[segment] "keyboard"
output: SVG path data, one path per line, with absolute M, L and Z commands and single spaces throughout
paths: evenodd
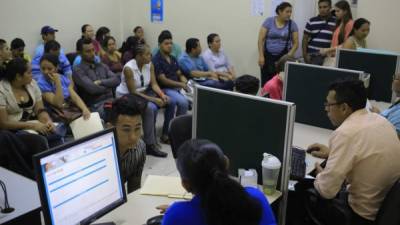
M 305 177 L 306 169 L 306 161 L 305 163 L 306 155 L 306 151 L 296 147 L 293 147 L 292 150 L 291 162 L 291 166 L 290 179 L 293 180 L 299 180 L 304 178 Z

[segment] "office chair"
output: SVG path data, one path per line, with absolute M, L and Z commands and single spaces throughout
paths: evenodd
M 400 213 L 399 215 L 400 209 L 400 180 L 398 180 L 392 187 L 386 196 L 378 212 L 375 222 L 376 225 L 396 225 L 400 224 Z
M 186 141 L 192 138 L 192 115 L 183 115 L 173 119 L 171 122 L 169 130 L 169 135 L 170 143 L 174 159 L 177 159 L 177 151 L 182 144 Z

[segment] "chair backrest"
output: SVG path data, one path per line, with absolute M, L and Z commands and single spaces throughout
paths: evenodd
M 398 180 L 392 187 L 386 196 L 378 212 L 375 223 L 377 225 L 396 225 L 400 224 L 400 180 Z
M 173 119 L 171 122 L 169 130 L 169 135 L 170 143 L 174 159 L 178 158 L 177 157 L 177 151 L 182 144 L 186 141 L 192 138 L 192 115 L 183 115 Z

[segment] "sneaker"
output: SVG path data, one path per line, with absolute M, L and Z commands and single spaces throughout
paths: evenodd
M 152 155 L 152 156 L 164 158 L 167 157 L 168 153 L 163 152 L 160 150 L 154 145 L 146 145 L 146 154 L 148 155 Z

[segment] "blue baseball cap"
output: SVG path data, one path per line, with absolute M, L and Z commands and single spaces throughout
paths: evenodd
M 58 30 L 54 28 L 53 28 L 50 26 L 45 26 L 41 28 L 41 34 L 45 34 L 58 32 Z

